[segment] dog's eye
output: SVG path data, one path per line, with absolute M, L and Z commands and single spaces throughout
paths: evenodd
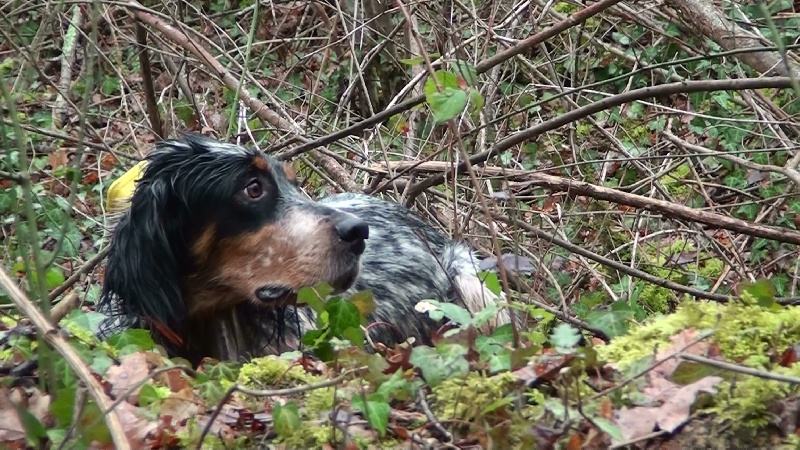
M 257 199 L 263 196 L 264 192 L 261 182 L 257 180 L 253 180 L 247 185 L 245 189 L 245 193 L 252 199 Z

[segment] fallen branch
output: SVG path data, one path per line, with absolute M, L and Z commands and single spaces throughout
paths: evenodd
M 583 195 L 596 199 L 610 201 L 615 203 L 639 208 L 663 214 L 667 216 L 704 224 L 712 228 L 724 229 L 746 235 L 758 237 L 786 243 L 800 244 L 800 233 L 787 228 L 757 224 L 712 212 L 695 209 L 684 205 L 595 185 L 588 183 L 540 173 L 532 173 L 523 185 L 536 185 L 562 192 L 567 192 L 572 195 Z
M 89 393 L 102 410 L 109 410 L 112 402 L 106 395 L 102 386 L 95 378 L 91 371 L 81 359 L 77 353 L 57 330 L 15 284 L 12 280 L 4 271 L 0 270 L 0 285 L 6 292 L 19 311 L 27 317 L 41 334 L 48 345 L 61 355 L 68 365 L 85 385 Z M 117 414 L 106 414 L 104 419 L 117 450 L 132 449 L 128 441 Z
M 499 167 L 476 168 L 476 174 L 492 176 L 504 176 L 510 179 L 525 179 L 517 186 L 541 186 L 560 192 L 566 192 L 658 212 L 671 217 L 704 224 L 710 227 L 724 229 L 751 236 L 760 237 L 786 243 L 800 244 L 800 233 L 787 228 L 762 225 L 730 217 L 722 214 L 690 208 L 684 205 L 625 192 L 588 183 L 556 176 L 515 169 L 507 169 Z M 428 162 L 405 162 L 393 163 L 388 166 L 395 170 L 416 170 L 426 172 L 440 172 L 434 178 L 449 170 L 451 166 L 448 162 L 432 161 Z M 774 166 L 763 166 L 762 170 L 774 170 L 788 176 L 788 170 Z M 386 165 L 373 165 L 371 169 L 388 172 Z M 693 146 L 689 149 L 700 151 Z
M 729 50 L 740 48 L 751 48 L 766 47 L 765 39 L 739 26 L 736 22 L 729 19 L 711 2 L 706 0 L 669 0 L 666 4 L 670 4 L 697 35 L 710 38 L 724 49 Z M 762 74 L 775 73 L 782 76 L 793 76 L 800 79 L 800 67 L 788 58 L 784 58 L 780 53 L 766 50 L 762 52 L 739 54 L 736 58 Z M 783 39 L 779 35 L 776 39 Z

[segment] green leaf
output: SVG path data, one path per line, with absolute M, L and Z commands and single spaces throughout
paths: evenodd
M 64 272 L 58 267 L 56 266 L 52 266 L 48 268 L 45 274 L 45 283 L 48 290 L 51 290 L 63 284 L 65 280 Z
M 287 437 L 292 435 L 294 431 L 300 428 L 302 422 L 299 413 L 297 405 L 293 402 L 289 402 L 284 405 L 275 404 L 272 411 L 275 430 L 278 435 L 282 437 Z
M 323 284 L 312 287 L 303 287 L 298 291 L 297 300 L 297 304 L 308 304 L 315 312 L 320 313 L 325 310 L 325 299 L 329 294 L 333 292 L 333 288 L 326 284 Z
M 200 397 L 208 404 L 218 404 L 222 399 L 226 392 L 226 391 L 218 381 L 210 380 L 200 384 L 198 392 Z
M 437 84 L 444 90 L 448 88 L 459 89 L 458 78 L 454 73 L 447 71 L 439 70 L 434 73 L 434 77 L 429 77 L 426 81 L 424 88 L 426 98 L 432 94 L 438 93 Z
M 127 346 L 132 346 L 141 351 L 151 350 L 155 347 L 155 343 L 147 330 L 135 329 L 129 329 L 108 338 L 107 343 L 112 347 L 116 349 L 121 350 Z
M 422 371 L 423 376 L 430 386 L 434 387 L 449 378 L 466 376 L 469 370 L 469 364 L 465 357 L 467 353 L 467 349 L 461 345 L 455 344 L 441 344 L 435 348 L 421 346 L 413 348 L 409 362 Z
M 615 441 L 619 442 L 626 441 L 621 431 L 617 425 L 607 419 L 600 417 L 592 417 L 591 420 L 599 429 L 607 434 L 612 437 Z
M 92 311 L 86 312 L 79 310 L 74 310 L 64 319 L 73 325 L 81 328 L 95 334 L 97 333 L 100 323 L 107 318 L 105 315 Z
M 775 289 L 769 281 L 765 279 L 761 279 L 751 284 L 746 284 L 742 290 L 742 292 L 752 296 L 756 301 L 759 306 L 766 308 L 770 308 L 776 305 L 775 296 Z
M 366 403 L 361 395 L 357 394 L 351 401 L 353 407 L 365 414 L 370 424 L 379 431 L 381 437 L 385 436 L 387 429 L 390 410 L 390 406 L 386 401 L 384 397 L 376 393 L 374 393 L 367 396 Z
M 553 331 L 550 337 L 551 343 L 555 346 L 557 351 L 564 353 L 572 353 L 581 339 L 580 333 L 573 327 L 565 323 L 560 323 Z
M 13 405 L 25 430 L 28 441 L 31 446 L 35 448 L 40 448 L 43 441 L 48 438 L 47 431 L 42 422 L 29 411 L 12 402 Z M 3 414 L 7 414 L 10 412 L 6 412 Z
M 614 310 L 610 311 L 604 310 L 590 312 L 585 318 L 588 324 L 605 332 L 611 338 L 625 334 L 629 326 L 629 321 L 633 318 L 634 312 L 630 309 L 626 310 Z
M 449 88 L 444 88 L 442 92 L 436 92 L 426 95 L 426 99 L 434 114 L 435 123 L 439 124 L 455 118 L 463 111 L 467 104 L 467 93 L 461 89 Z
M 96 349 L 91 362 L 90 368 L 94 371 L 99 374 L 103 374 L 114 364 L 114 360 L 109 357 L 104 350 L 100 349 Z
M 159 403 L 165 399 L 170 397 L 171 393 L 168 387 L 157 387 L 150 384 L 145 384 L 140 390 L 138 400 L 140 406 L 145 407 L 155 403 Z
M 216 380 L 224 380 L 234 382 L 238 379 L 240 370 L 240 364 L 233 362 L 220 362 L 212 367 L 208 372 L 210 378 Z
M 349 327 L 342 332 L 342 337 L 350 342 L 355 346 L 360 348 L 364 346 L 365 340 L 365 335 L 363 330 L 359 327 Z
M 335 337 L 343 338 L 345 330 L 352 327 L 360 327 L 362 323 L 363 319 L 357 307 L 352 303 L 346 300 L 339 298 L 334 298 L 327 303 L 325 308 L 329 315 L 329 323 L 330 329 Z
M 443 302 L 438 305 L 444 316 L 462 327 L 468 327 L 472 321 L 472 317 L 468 310 L 456 304 Z
M 496 272 L 486 271 L 479 274 L 485 284 L 486 288 L 496 295 L 500 295 L 502 291 L 502 288 Z
M 368 291 L 362 291 L 356 293 L 349 298 L 349 301 L 355 305 L 363 317 L 372 312 L 375 311 L 376 307 L 373 296 L 372 292 Z

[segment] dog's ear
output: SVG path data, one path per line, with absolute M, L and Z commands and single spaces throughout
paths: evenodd
M 114 230 L 104 278 L 102 301 L 107 304 L 117 304 L 119 312 L 126 316 L 142 320 L 168 336 L 170 330 L 179 335 L 187 312 L 178 282 L 181 278 L 181 260 L 185 257 L 180 214 L 175 207 L 175 199 L 170 197 L 169 180 L 159 177 L 150 178 L 147 174 L 140 181 L 132 198 L 129 210 L 121 219 Z

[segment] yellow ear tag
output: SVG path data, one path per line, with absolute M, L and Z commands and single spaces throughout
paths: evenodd
M 135 190 L 136 183 L 141 177 L 146 166 L 146 161 L 142 160 L 126 172 L 119 178 L 112 183 L 107 192 L 106 201 L 106 207 L 109 212 L 116 212 L 124 210 L 128 208 L 130 200 Z

